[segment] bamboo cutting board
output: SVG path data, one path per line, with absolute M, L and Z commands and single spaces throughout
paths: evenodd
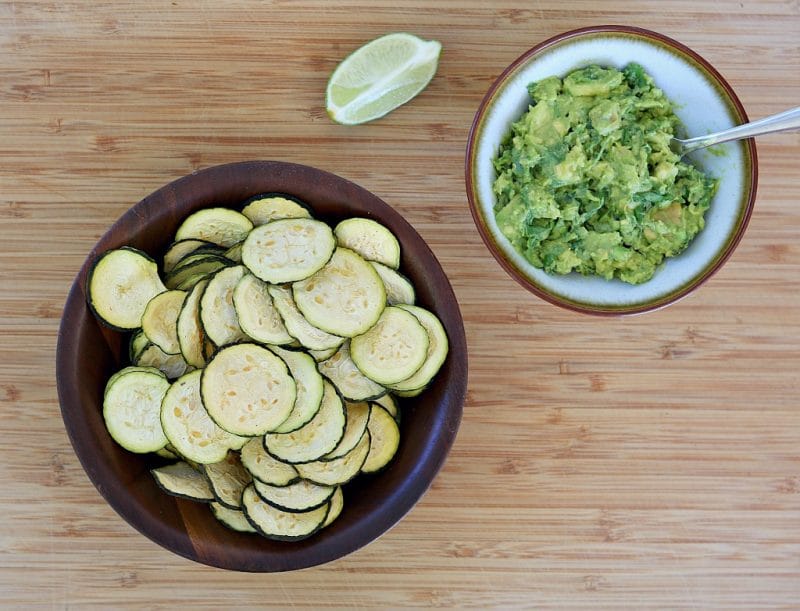
M 464 193 L 463 156 L 470 123 L 485 91 L 504 67 L 529 47 L 553 35 L 580 26 L 619 23 L 651 28 L 691 46 L 718 68 L 733 86 L 752 118 L 800 104 L 800 8 L 796 2 L 587 2 L 382 1 L 177 2 L 0 2 L 0 334 L 0 599 L 6 608 L 432 607 L 797 608 L 800 603 L 800 421 L 798 417 L 800 309 L 800 134 L 783 134 L 759 140 L 759 195 L 749 230 L 730 262 L 696 294 L 662 311 L 632 318 L 602 320 L 562 311 L 525 292 L 497 266 L 474 230 Z M 470 360 L 469 389 L 459 436 L 443 470 L 416 508 L 384 537 L 344 559 L 312 569 L 281 575 L 248 575 L 215 570 L 174 556 L 135 532 L 104 502 L 82 471 L 63 429 L 55 388 L 54 351 L 61 310 L 73 277 L 96 240 L 128 207 L 168 181 L 209 165 L 249 159 L 276 159 L 308 164 L 342 175 L 372 191 L 402 213 L 430 245 L 453 284 L 465 320 Z M 390 31 L 407 31 L 443 42 L 439 73 L 426 91 L 411 103 L 376 123 L 350 128 L 332 124 L 324 113 L 324 84 L 339 60 L 365 41 Z

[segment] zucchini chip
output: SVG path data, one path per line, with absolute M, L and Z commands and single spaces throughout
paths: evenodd
M 251 475 L 243 466 L 237 453 L 231 452 L 220 462 L 204 465 L 202 469 L 209 483 L 217 502 L 230 509 L 241 509 L 241 499 L 244 488 L 252 481 Z
M 254 340 L 265 344 L 282 345 L 291 343 L 295 340 L 288 332 L 268 290 L 268 285 L 254 275 L 248 273 L 239 280 L 232 294 L 233 304 L 238 323 L 244 333 Z
M 131 335 L 129 341 L 129 349 L 128 354 L 130 362 L 135 362 L 138 357 L 150 343 L 141 328 L 134 331 Z
M 187 217 L 178 229 L 175 236 L 176 241 L 192 238 L 203 240 L 228 248 L 243 240 L 252 229 L 253 225 L 249 219 L 240 213 L 231 209 L 219 207 L 199 210 Z
M 191 261 L 185 265 L 181 265 L 165 276 L 165 284 L 168 289 L 191 290 L 198 282 L 224 268 L 233 265 L 233 262 L 223 257 L 215 255 L 201 255 L 199 259 Z
M 376 323 L 386 304 L 386 294 L 383 282 L 373 267 L 360 256 L 351 250 L 340 247 L 336 249 L 331 258 L 318 272 L 306 279 L 293 283 L 293 296 L 298 309 L 312 325 L 329 333 L 345 337 L 351 337 L 365 332 Z
M 299 474 L 293 465 L 278 460 L 266 452 L 263 444 L 264 438 L 258 437 L 250 440 L 241 450 L 240 456 L 242 464 L 254 478 L 266 484 L 274 486 L 287 486 L 299 480 Z
M 201 252 L 221 254 L 225 251 L 219 246 L 203 240 L 193 238 L 189 238 L 173 242 L 164 255 L 163 260 L 162 269 L 165 274 L 171 271 L 187 257 Z
M 375 325 L 365 333 L 352 339 L 350 343 L 351 358 L 360 371 L 368 378 L 384 386 L 396 383 L 408 378 L 422 366 L 428 353 L 429 340 L 428 333 L 417 318 L 407 311 L 395 306 L 389 306 L 384 311 Z
M 176 325 L 177 334 L 181 353 L 185 361 L 190 365 L 196 368 L 202 368 L 206 365 L 205 348 L 205 335 L 200 318 L 200 300 L 209 281 L 207 278 L 197 283 L 188 293 L 180 311 Z
M 308 512 L 288 512 L 278 509 L 267 503 L 258 495 L 252 483 L 245 490 L 243 494 L 243 509 L 248 520 L 262 536 L 272 539 L 287 541 L 295 541 L 306 538 L 319 530 L 326 519 L 330 506 L 329 502 Z
M 323 395 L 320 407 L 316 415 L 306 425 L 290 433 L 272 433 L 264 436 L 264 446 L 267 452 L 279 460 L 293 464 L 317 460 L 333 450 L 338 444 L 344 433 L 346 419 L 344 407 L 342 401 L 331 384 L 325 380 Z
M 264 501 L 277 508 L 289 512 L 302 512 L 311 510 L 326 504 L 334 493 L 335 488 L 325 485 L 321 485 L 302 479 L 297 482 L 287 486 L 271 486 L 254 479 L 254 487 L 256 492 Z
M 256 529 L 252 526 L 241 509 L 232 509 L 217 502 L 211 502 L 210 507 L 215 518 L 224 525 L 234 531 L 245 533 L 257 533 Z
M 153 469 L 151 473 L 159 487 L 170 495 L 190 500 L 202 502 L 211 502 L 215 500 L 210 485 L 205 477 L 186 462 L 182 461 L 169 465 Z
M 400 262 L 400 246 L 398 240 L 389 229 L 374 220 L 363 218 L 349 218 L 340 222 L 333 231 L 340 246 L 353 250 L 369 261 L 375 261 L 383 264 L 393 269 L 398 269 Z
M 177 334 L 177 320 L 187 294 L 183 291 L 177 290 L 168 290 L 153 297 L 147 305 L 142 316 L 142 330 L 149 341 L 159 347 L 164 353 L 175 355 L 181 352 Z
M 366 473 L 374 473 L 384 468 L 394 456 L 399 446 L 400 436 L 399 427 L 393 417 L 381 406 L 373 403 L 367 428 L 370 438 L 370 445 L 368 455 L 360 471 Z
M 275 433 L 287 433 L 298 429 L 310 421 L 318 411 L 322 400 L 323 392 L 323 379 L 316 367 L 316 363 L 311 356 L 303 352 L 283 349 L 277 346 L 271 346 L 270 349 L 280 357 L 287 365 L 297 387 L 297 396 L 292 411 L 285 421 L 274 430 Z
M 415 304 L 416 295 L 414 287 L 410 280 L 399 272 L 379 262 L 369 261 L 380 277 L 384 284 L 388 305 L 407 304 Z
M 376 399 L 387 392 L 383 386 L 368 378 L 360 371 L 351 358 L 349 342 L 345 342 L 333 356 L 317 364 L 321 374 L 332 382 L 340 394 L 347 400 L 355 402 Z
M 154 344 L 149 344 L 137 357 L 134 362 L 135 365 L 143 367 L 150 367 L 158 369 L 170 380 L 176 379 L 191 369 L 181 354 L 170 355 L 162 351 L 159 347 Z
M 337 486 L 336 490 L 332 496 L 330 502 L 330 506 L 327 517 L 322 525 L 322 529 L 326 527 L 339 517 L 343 508 L 344 502 L 342 487 Z
M 203 371 L 201 381 L 201 392 L 203 404 L 211 418 L 222 428 L 236 435 L 247 436 L 257 436 L 273 430 L 289 416 L 295 403 L 296 386 L 283 360 L 267 349 L 255 344 L 243 343 L 225 347 L 218 351 Z
M 396 401 L 394 397 L 391 393 L 387 393 L 379 398 L 372 400 L 381 406 L 389 412 L 395 420 L 399 422 L 400 418 L 400 412 Z
M 365 429 L 357 445 L 349 452 L 341 457 L 330 460 L 323 460 L 297 465 L 298 471 L 303 478 L 317 484 L 333 486 L 345 484 L 354 478 L 361 470 L 370 451 L 370 433 Z
M 236 310 L 233 303 L 233 294 L 236 286 L 241 278 L 247 273 L 242 265 L 222 269 L 215 273 L 204 290 L 200 300 L 200 320 L 206 336 L 217 346 L 223 346 L 249 339 L 239 325 Z
M 355 448 L 358 444 L 367 428 L 370 411 L 369 403 L 363 402 L 353 403 L 347 401 L 345 405 L 346 415 L 345 431 L 342 438 L 334 450 L 324 456 L 322 460 L 332 460 L 343 456 Z
M 229 449 L 237 449 L 242 447 L 248 440 L 232 434 L 222 429 L 210 418 L 201 401 L 200 390 L 202 370 L 195 370 L 183 376 L 174 382 L 164 396 L 161 407 L 161 425 L 169 442 L 181 456 L 200 464 L 215 463 L 225 459 Z
M 158 274 L 158 267 L 154 260 L 139 250 L 127 246 L 104 253 L 92 266 L 87 282 L 88 304 L 98 319 L 108 326 L 118 330 L 132 330 L 140 327 L 145 308 L 152 298 L 166 290 Z
M 324 222 L 308 218 L 300 219 L 281 219 L 259 226 L 249 233 L 242 247 L 242 261 L 253 274 L 266 282 L 277 284 L 296 281 L 309 277 L 323 267 L 333 254 L 336 244 L 331 228 Z
M 125 373 L 109 381 L 106 388 L 103 404 L 103 415 L 107 429 L 112 438 L 122 447 L 132 452 L 139 453 L 154 452 L 164 447 L 167 443 L 160 421 L 161 402 L 170 385 L 165 376 L 151 371 L 138 370 Z
M 242 210 L 242 214 L 248 217 L 255 226 L 259 226 L 275 220 L 295 218 L 311 218 L 311 213 L 307 204 L 289 195 L 280 193 L 269 193 L 256 196 L 248 200 Z
M 344 338 L 336 335 L 330 334 L 310 324 L 297 308 L 291 290 L 285 287 L 269 285 L 268 291 L 273 300 L 274 305 L 281 316 L 288 333 L 307 349 L 320 350 L 336 349 L 344 342 Z
M 439 371 L 445 360 L 449 349 L 448 339 L 444 328 L 439 320 L 433 313 L 418 306 L 400 305 L 399 307 L 415 316 L 426 330 L 429 340 L 425 362 L 410 378 L 389 385 L 394 391 L 407 392 L 425 388 Z

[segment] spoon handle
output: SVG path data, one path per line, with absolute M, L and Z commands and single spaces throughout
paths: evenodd
M 689 139 L 683 141 L 684 146 L 692 150 L 734 140 L 742 139 L 775 132 L 796 130 L 800 129 L 800 107 L 789 110 L 719 132 Z

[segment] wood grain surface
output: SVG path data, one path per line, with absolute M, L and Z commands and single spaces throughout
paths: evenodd
M 752 118 L 800 104 L 800 5 L 795 1 L 497 1 L 171 1 L 116 2 L 0 2 L 0 607 L 53 608 L 473 607 L 798 608 L 800 604 L 800 205 L 800 133 L 776 135 L 759 140 L 759 199 L 748 231 L 730 262 L 698 292 L 665 310 L 631 318 L 603 320 L 559 310 L 527 293 L 501 271 L 474 230 L 463 188 L 463 159 L 468 129 L 482 95 L 506 65 L 534 44 L 563 31 L 604 22 L 653 28 L 696 49 L 729 80 Z M 177 557 L 138 534 L 111 510 L 84 475 L 64 431 L 56 394 L 54 356 L 61 309 L 75 274 L 100 234 L 130 206 L 171 179 L 210 165 L 248 159 L 278 159 L 314 165 L 357 182 L 396 208 L 425 237 L 452 281 L 465 320 L 470 360 L 469 390 L 461 429 L 447 464 L 427 494 L 403 521 L 378 541 L 337 562 L 289 574 L 253 575 L 218 571 Z M 325 116 L 323 96 L 327 76 L 347 53 L 374 36 L 401 29 L 444 43 L 438 75 L 422 96 L 382 120 L 355 128 L 335 125 Z

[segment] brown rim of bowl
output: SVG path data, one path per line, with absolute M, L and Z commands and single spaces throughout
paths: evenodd
M 634 26 L 614 25 L 601 25 L 581 28 L 558 34 L 534 46 L 514 60 L 495 80 L 479 105 L 468 135 L 465 164 L 466 189 L 471 215 L 485 245 L 504 270 L 521 286 L 549 303 L 572 311 L 599 316 L 620 316 L 640 314 L 660 309 L 679 301 L 703 284 L 719 270 L 733 253 L 745 232 L 750 220 L 756 197 L 758 177 L 756 144 L 754 138 L 744 142 L 749 153 L 749 179 L 751 187 L 749 197 L 735 231 L 727 240 L 722 250 L 709 266 L 679 288 L 652 301 L 631 306 L 595 306 L 554 295 L 521 274 L 506 258 L 485 227 L 478 210 L 477 195 L 474 190 L 473 164 L 476 151 L 476 137 L 487 111 L 496 93 L 509 76 L 531 58 L 546 49 L 571 39 L 593 34 L 612 33 L 626 34 L 654 41 L 672 48 L 695 63 L 721 88 L 741 122 L 749 122 L 743 105 L 725 78 L 705 59 L 686 45 L 660 33 Z
M 407 514 L 427 491 L 446 460 L 459 429 L 467 387 L 468 357 L 463 321 L 452 286 L 429 246 L 403 216 L 370 191 L 337 175 L 308 166 L 278 161 L 248 161 L 210 167 L 170 182 L 128 209 L 101 237 L 86 258 L 69 291 L 59 329 L 56 359 L 56 382 L 63 421 L 74 450 L 89 479 L 113 509 L 136 530 L 165 549 L 196 562 L 225 569 L 249 572 L 280 572 L 316 566 L 346 556 L 385 534 Z M 154 464 L 144 455 L 131 455 L 111 441 L 97 407 L 102 404 L 102 388 L 118 357 L 108 343 L 111 337 L 121 350 L 122 337 L 102 326 L 89 311 L 84 293 L 87 273 L 99 252 L 131 242 L 158 250 L 166 246 L 171 228 L 194 209 L 245 201 L 247 197 L 269 191 L 294 192 L 318 207 L 320 219 L 359 213 L 377 218 L 399 233 L 407 247 L 402 264 L 412 278 L 419 279 L 418 292 L 419 304 L 436 311 L 447 331 L 451 348 L 446 362 L 426 393 L 403 407 L 410 412 L 401 420 L 401 428 L 419 419 L 422 434 L 402 445 L 394 462 L 380 474 L 383 493 L 352 502 L 350 516 L 342 515 L 332 527 L 304 541 L 279 543 L 223 529 L 206 508 L 189 501 L 181 501 L 160 492 L 147 472 Z M 355 494 L 372 489 L 371 476 L 349 485 Z M 142 228 L 143 218 L 164 226 L 163 236 Z M 91 361 L 84 369 L 77 366 L 81 358 Z M 157 506 L 143 498 L 157 495 Z

